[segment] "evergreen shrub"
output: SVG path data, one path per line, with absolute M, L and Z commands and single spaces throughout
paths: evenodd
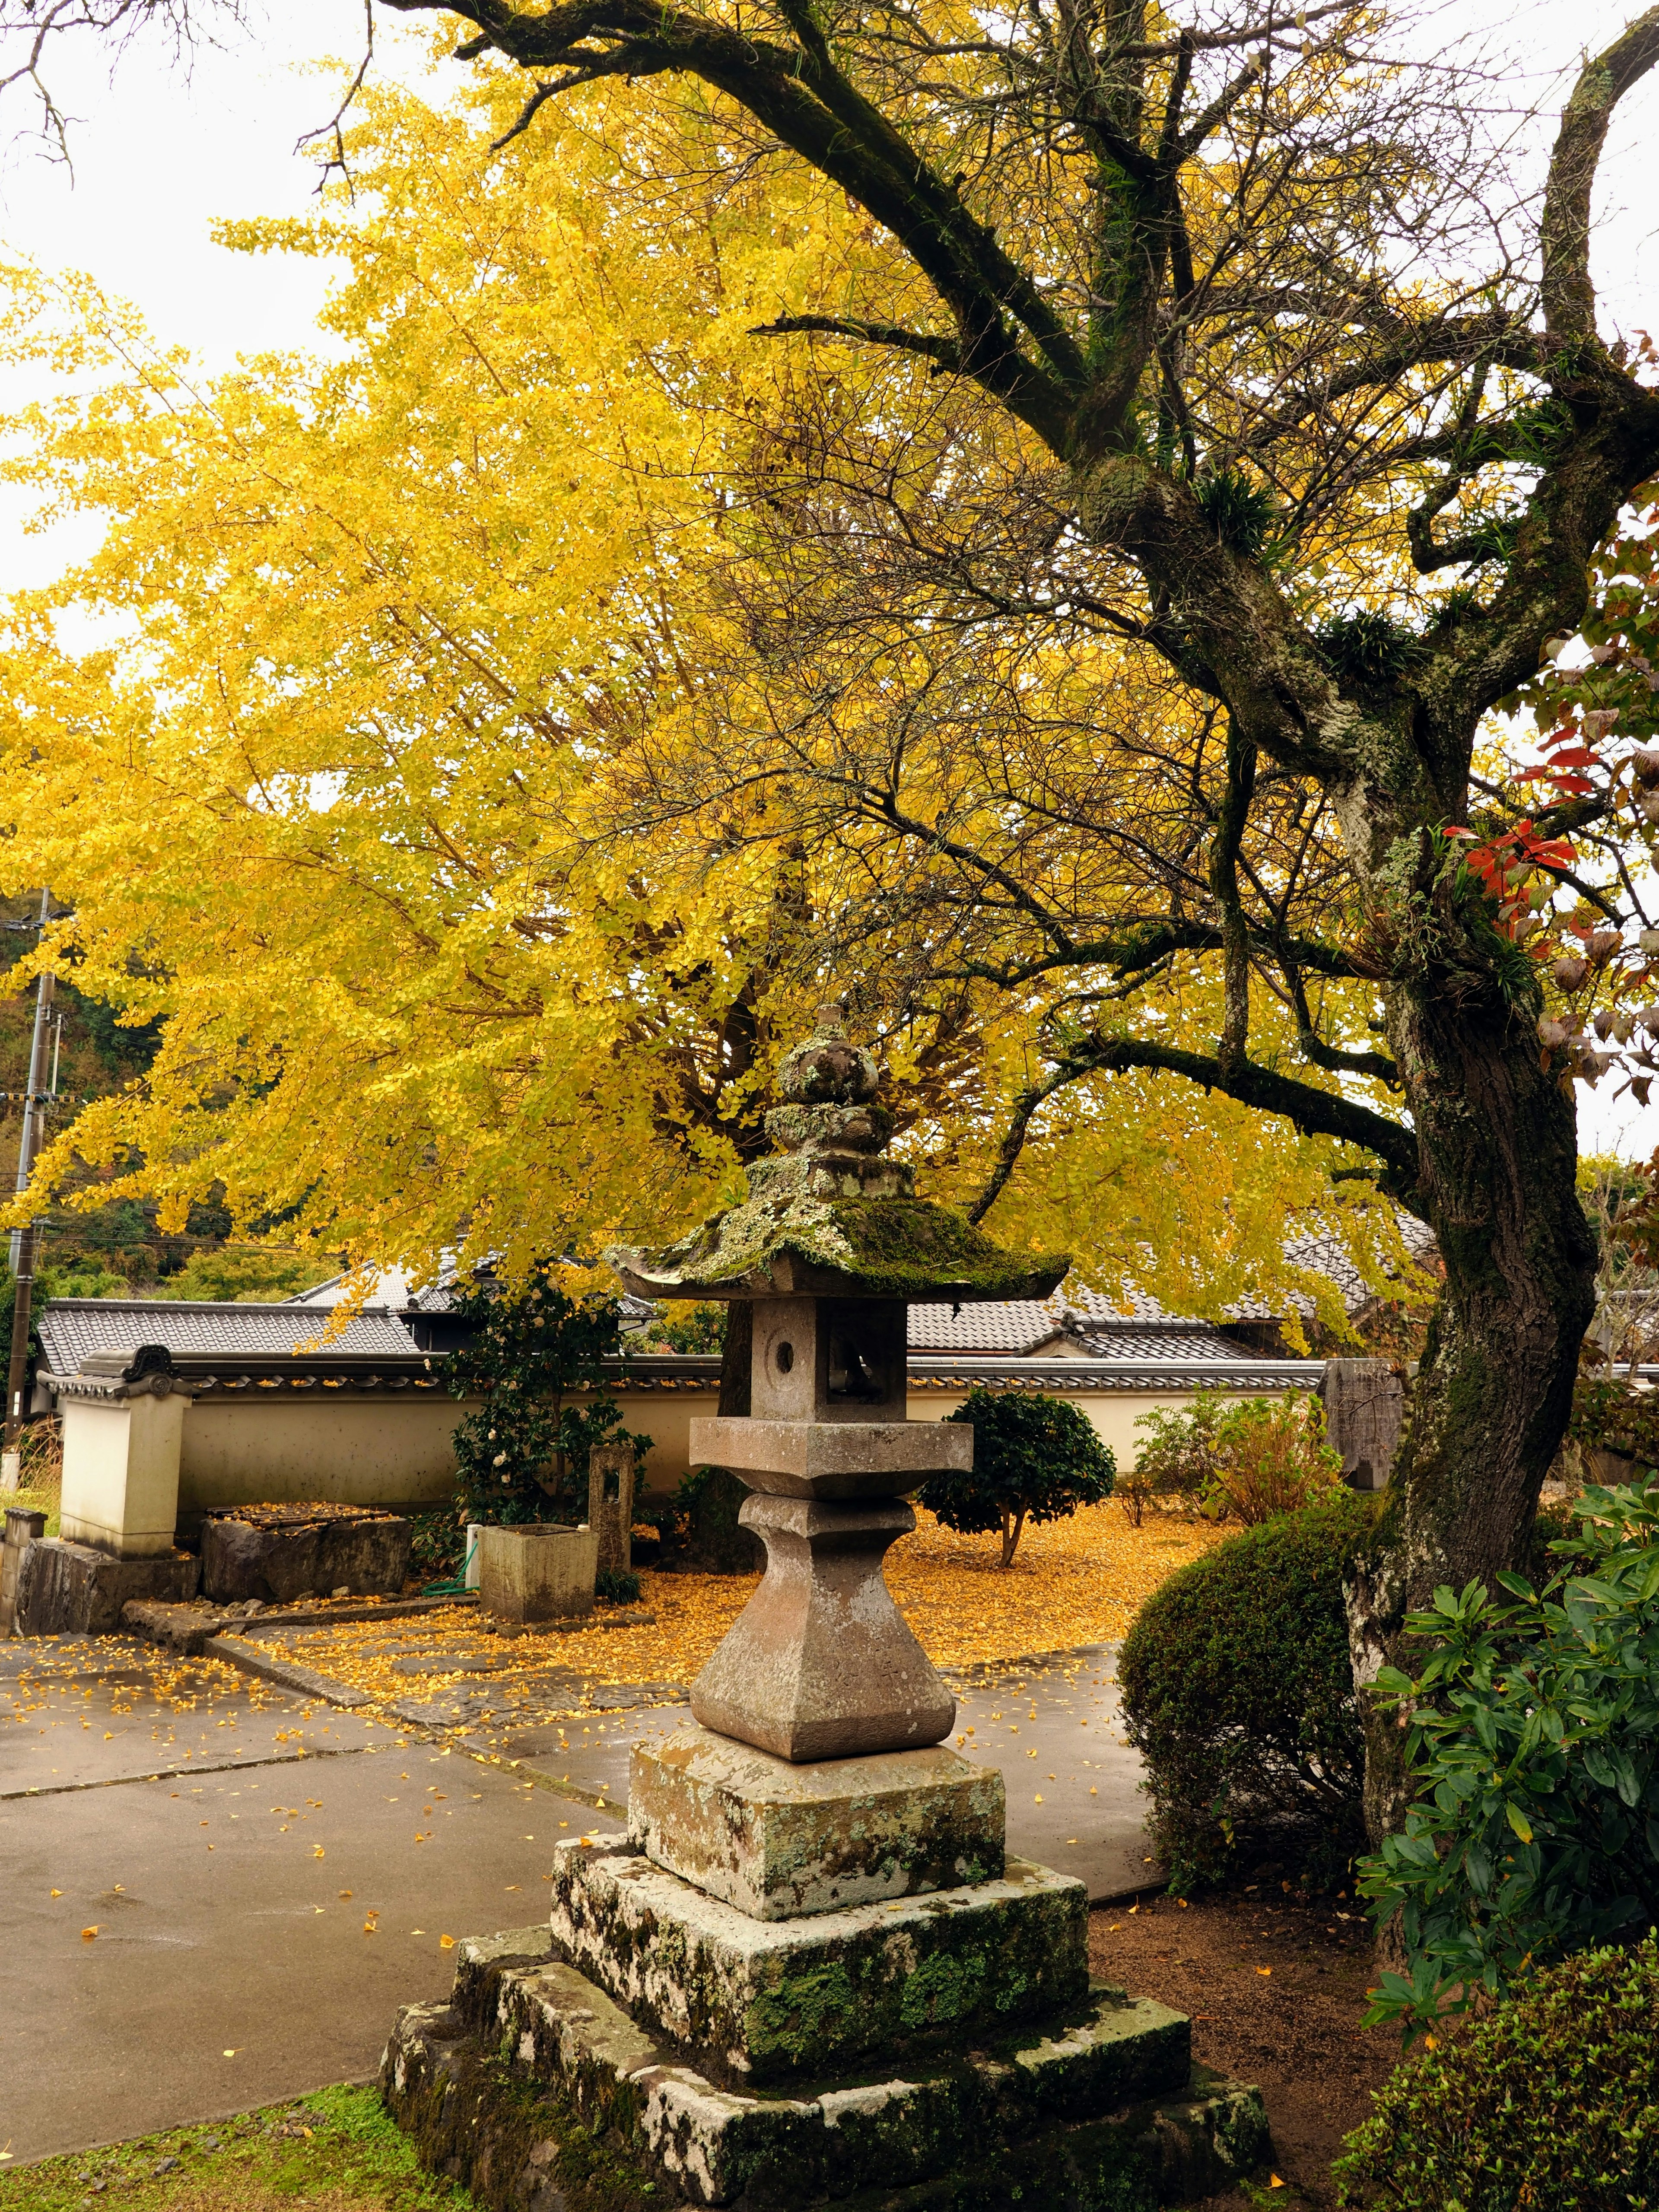
M 1659 1487 L 1589 1488 L 1583 1493 L 1579 1530 L 1549 1545 L 1555 1571 L 1540 1591 L 1522 1574 L 1500 1572 L 1497 1595 L 1478 1583 L 1436 1591 L 1433 1608 L 1407 1616 L 1413 1674 L 1382 1668 L 1376 1692 L 1410 1717 L 1405 1759 L 1413 1796 L 1403 1828 L 1360 1865 L 1360 1885 L 1381 1927 L 1397 1923 L 1407 1973 L 1382 1972 L 1368 2018 L 1431 2026 L 1480 1992 L 1498 1996 L 1541 1962 L 1636 1935 L 1659 1917 Z
M 1128 1734 L 1146 1763 L 1154 1838 L 1178 1892 L 1217 1882 L 1245 1860 L 1291 1859 L 1316 1885 L 1338 1881 L 1362 1842 L 1363 1733 L 1348 1653 L 1343 1576 L 1374 1509 L 1346 1490 L 1331 1499 L 1240 1532 L 1175 1574 L 1146 1602 L 1126 1638 L 1117 1668 Z
M 919 1492 L 921 1502 L 946 1526 L 963 1533 L 1000 1532 L 1002 1567 L 1011 1566 L 1023 1527 L 1067 1516 L 1083 1504 L 1103 1502 L 1112 1493 L 1115 1475 L 1115 1458 L 1085 1415 L 1064 1400 L 1036 1391 L 993 1392 L 975 1384 L 963 1406 L 945 1418 L 948 1422 L 969 1424 L 975 1433 L 974 1465 L 967 1471 L 946 1471 L 930 1478 Z
M 1627 2212 L 1659 2203 L 1659 1954 L 1652 1933 L 1634 1947 L 1584 1952 L 1535 1974 L 1510 1999 L 1401 2065 L 1374 2098 L 1371 2116 L 1350 2136 L 1334 2169 L 1340 2203 L 1392 2212 Z

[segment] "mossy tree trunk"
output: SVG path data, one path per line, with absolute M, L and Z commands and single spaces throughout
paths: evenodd
M 1576 1192 L 1576 1111 L 1554 1071 L 1542 1066 L 1533 1018 L 1504 995 L 1501 974 L 1480 981 L 1464 972 L 1460 989 L 1418 986 L 1397 993 L 1389 1026 L 1421 1152 L 1416 1202 L 1435 1232 L 1446 1273 L 1377 1527 L 1359 1555 L 1349 1595 L 1351 1646 L 1361 1694 L 1384 1664 L 1413 1665 L 1401 1643 L 1406 1613 L 1429 1607 L 1439 1584 L 1462 1585 L 1525 1564 L 1540 1485 L 1565 1431 L 1582 1339 L 1593 1315 L 1596 1243 Z M 1395 1707 L 1367 1698 L 1367 1827 L 1374 1839 L 1401 1824 L 1404 1732 Z

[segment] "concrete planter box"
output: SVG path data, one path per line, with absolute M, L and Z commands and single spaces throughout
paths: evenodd
M 532 1622 L 585 1614 L 592 1609 L 599 1550 L 599 1532 L 547 1522 L 501 1527 L 485 1526 L 479 1532 L 479 1595 L 483 1609 L 508 1621 Z

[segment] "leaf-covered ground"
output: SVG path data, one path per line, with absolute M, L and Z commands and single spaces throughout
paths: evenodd
M 1115 1504 L 1082 1509 L 1068 1519 L 1027 1530 L 1012 1569 L 1000 1568 L 996 1535 L 957 1536 L 919 1509 L 917 1529 L 888 1553 L 885 1577 L 896 1601 L 936 1666 L 955 1669 L 1119 1639 L 1146 1599 L 1171 1572 L 1218 1540 L 1213 1525 L 1155 1514 L 1138 1530 Z M 619 1684 L 690 1685 L 754 1591 L 753 1577 L 644 1572 L 642 1601 L 654 1620 L 639 1626 L 526 1633 L 494 1649 L 488 1683 L 518 1728 L 538 1717 L 587 1711 L 586 1691 Z M 416 1663 L 422 1698 L 477 1680 L 481 1623 L 469 1612 L 396 1623 L 352 1622 L 332 1632 L 262 1638 L 263 1649 L 308 1667 L 368 1695 L 385 1715 L 410 1695 Z M 488 1728 L 489 1710 L 476 1711 L 471 1726 Z M 440 1669 L 446 1651 L 457 1662 L 452 1676 Z
M 82 2212 L 106 2200 L 129 2212 L 283 2212 L 301 2202 L 312 2212 L 462 2212 L 473 2203 L 467 2194 L 421 2170 L 412 2147 L 388 2118 L 373 2088 L 336 2087 L 228 2120 L 184 2128 L 94 2151 L 73 2154 L 9 2172 L 0 2165 L 0 2212 Z

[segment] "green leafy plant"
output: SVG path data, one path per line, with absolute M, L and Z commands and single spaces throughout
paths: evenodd
M 1350 1662 L 1343 1587 L 1346 1571 L 1374 1508 L 1346 1489 L 1330 1500 L 1240 1532 L 1170 1577 L 1141 1607 L 1121 1651 L 1118 1674 L 1128 1735 L 1146 1764 L 1152 1832 L 1176 1893 L 1222 1881 L 1246 1857 L 1292 1860 L 1318 1886 L 1340 1879 L 1362 1842 L 1363 1733 Z
M 1246 1399 L 1227 1407 L 1215 1425 L 1210 1470 L 1200 1501 L 1200 1510 L 1215 1519 L 1234 1518 L 1249 1527 L 1336 1494 L 1343 1487 L 1341 1456 L 1324 1443 L 1324 1413 L 1320 1401 L 1311 1395 L 1291 1394 L 1279 1399 Z
M 1227 1410 L 1227 1402 L 1214 1391 L 1200 1389 L 1183 1409 L 1156 1408 L 1136 1419 L 1135 1431 L 1147 1432 L 1129 1473 L 1119 1476 L 1115 1492 L 1133 1525 L 1141 1527 L 1145 1507 L 1155 1498 L 1172 1497 L 1195 1503 L 1213 1470 L 1217 1431 Z
M 280 1303 L 327 1277 L 330 1269 L 313 1257 L 264 1247 L 227 1247 L 195 1253 L 182 1267 L 162 1279 L 149 1295 L 169 1301 L 219 1301 L 245 1303 Z
M 723 1348 L 728 1310 L 725 1304 L 713 1302 L 672 1302 L 659 1318 L 651 1323 L 646 1335 L 647 1350 L 665 1350 L 684 1354 L 719 1354 Z
M 1540 1595 L 1518 1573 L 1498 1577 L 1512 1602 L 1494 1599 L 1481 1584 L 1437 1591 L 1434 1609 L 1408 1615 L 1408 1628 L 1431 1648 L 1418 1675 L 1383 1669 L 1375 1692 L 1412 1714 L 1406 1753 L 1415 1795 L 1403 1829 L 1361 1864 L 1361 1886 L 1380 1924 L 1399 1916 L 1407 1972 L 1382 1974 L 1368 2021 L 1398 2020 L 1408 2036 L 1481 1994 L 1498 1995 L 1538 1963 L 1582 1949 L 1659 1917 L 1659 1489 L 1590 1488 L 1583 1492 L 1579 1533 L 1550 1546 L 1562 1563 Z
M 1374 2097 L 1370 2116 L 1349 2136 L 1334 2170 L 1341 2203 L 1369 2205 L 1384 2212 L 1628 2212 L 1659 2202 L 1659 1955 L 1652 1933 L 1631 1949 L 1598 1948 L 1538 1972 L 1516 1996 L 1401 2064 Z
M 639 1576 L 630 1570 L 601 1569 L 596 1577 L 595 1595 L 598 1599 L 607 1603 L 625 1604 L 638 1603 L 641 1595 L 641 1584 Z
M 1102 1502 L 1110 1496 L 1115 1478 L 1115 1461 L 1085 1415 L 1063 1400 L 1033 1391 L 993 1392 L 976 1384 L 947 1421 L 971 1425 L 975 1436 L 974 1464 L 967 1472 L 951 1470 L 932 1476 L 919 1492 L 921 1502 L 945 1525 L 962 1533 L 1000 1532 L 1002 1567 L 1011 1566 L 1024 1526 L 1066 1517 L 1080 1505 Z
M 411 1515 L 411 1571 L 423 1582 L 458 1579 L 465 1564 L 465 1528 L 451 1508 L 438 1508 Z
M 453 1397 L 482 1399 L 482 1407 L 459 1420 L 453 1433 L 459 1520 L 504 1524 L 586 1517 L 585 1480 L 588 1452 L 597 1443 L 626 1437 L 621 1411 L 610 1394 L 605 1361 L 619 1350 L 621 1306 L 614 1297 L 571 1298 L 558 1287 L 556 1263 L 541 1261 L 511 1294 L 493 1281 L 475 1282 L 457 1298 L 455 1311 L 475 1332 L 445 1363 L 445 1380 Z

